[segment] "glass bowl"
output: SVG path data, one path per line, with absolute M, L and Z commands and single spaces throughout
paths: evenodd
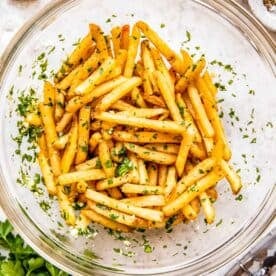
M 95 0 L 71 0 L 69 1 L 55 1 L 30 20 L 19 32 L 8 46 L 1 61 L 0 68 L 1 97 L 0 102 L 0 147 L 1 177 L 0 194 L 1 206 L 15 228 L 31 246 L 52 263 L 73 274 L 89 275 L 93 274 L 108 275 L 114 273 L 121 274 L 142 275 L 146 274 L 189 275 L 211 272 L 227 263 L 243 251 L 261 234 L 273 217 L 275 208 L 275 166 L 276 162 L 275 131 L 276 114 L 275 73 L 275 45 L 263 27 L 241 7 L 233 1 L 227 0 L 206 1 L 196 0 L 155 1 L 151 0 L 123 1 Z M 114 24 L 131 23 L 141 19 L 146 21 L 176 49 L 188 47 L 197 57 L 204 52 L 210 64 L 210 70 L 216 72 L 217 80 L 221 82 L 219 96 L 223 119 L 233 152 L 232 162 L 240 171 L 244 186 L 239 197 L 233 197 L 226 182 L 222 181 L 218 184 L 219 198 L 215 204 L 217 220 L 210 226 L 206 225 L 202 213 L 195 222 L 176 226 L 172 232 L 163 230 L 154 230 L 142 233 L 138 232 L 124 235 L 106 230 L 97 225 L 91 225 L 92 231 L 89 237 L 71 235 L 72 229 L 65 226 L 59 215 L 57 204 L 54 200 L 48 210 L 49 199 L 42 184 L 36 184 L 35 175 L 39 170 L 36 162 L 24 165 L 21 158 L 15 154 L 17 146 L 13 139 L 17 134 L 17 121 L 20 119 L 15 111 L 18 102 L 17 98 L 23 90 L 34 89 L 40 96 L 42 83 L 37 77 L 41 72 L 51 76 L 51 71 L 57 69 L 61 61 L 72 48 L 74 43 L 88 31 L 88 22 L 95 22 L 103 27 L 106 32 Z M 27 144 L 23 140 L 22 151 L 28 153 Z

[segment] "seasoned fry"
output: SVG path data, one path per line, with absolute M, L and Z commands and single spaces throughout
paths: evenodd
M 179 151 L 179 145 L 175 144 L 163 143 L 156 143 L 158 144 L 151 143 L 153 144 L 149 144 L 143 145 L 147 148 L 151 150 L 167 153 L 175 154 L 177 155 Z
M 88 189 L 85 194 L 87 198 L 94 201 L 107 206 L 108 207 L 118 210 L 125 213 L 138 216 L 138 217 L 146 219 L 151 221 L 162 222 L 163 218 L 163 213 L 160 211 L 150 209 L 146 208 L 136 207 L 136 206 L 124 203 L 121 201 L 113 199 L 90 189 Z
M 132 77 L 124 82 L 120 85 L 115 88 L 108 94 L 102 99 L 99 105 L 97 105 L 96 109 L 101 111 L 105 111 L 106 110 L 113 104 L 123 97 L 133 89 L 141 84 L 141 79 L 138 77 Z
M 42 121 L 40 116 L 37 114 L 33 113 L 29 113 L 29 115 L 28 113 L 25 119 L 25 121 L 31 125 L 36 126 L 40 126 L 42 125 Z
M 170 166 L 168 169 L 167 177 L 164 192 L 166 198 L 168 197 L 176 185 L 176 170 L 174 166 Z
M 163 207 L 163 212 L 166 216 L 170 216 L 174 214 L 179 210 L 189 203 L 196 197 L 209 188 L 215 185 L 216 183 L 217 182 L 223 178 L 223 174 L 222 174 L 218 172 L 212 171 L 204 177 L 197 182 L 197 183 L 190 187 L 187 191 L 183 192 L 180 196 Z
M 127 142 L 138 143 L 148 143 L 146 142 L 155 143 L 180 143 L 182 138 L 178 135 L 174 135 L 170 134 L 155 132 L 150 132 L 142 131 L 133 133 L 124 131 L 114 131 L 112 135 L 113 139 L 117 141 Z
M 105 79 L 112 71 L 115 68 L 116 64 L 115 60 L 110 57 L 108 57 L 100 66 L 97 70 L 96 70 L 84 81 L 78 85 L 75 89 L 75 93 L 79 95 L 83 95 L 89 93 L 98 85 L 102 83 Z
M 120 40 L 120 47 L 121 49 L 125 49 L 128 50 L 129 44 L 129 37 L 130 29 L 129 25 L 123 25 L 122 28 Z
M 166 105 L 164 101 L 161 97 L 154 95 L 147 95 L 147 98 L 146 96 L 145 101 L 149 102 L 148 103 L 162 107 L 164 107 L 165 109 Z
M 79 164 L 75 167 L 77 171 L 83 171 L 92 169 L 96 169 L 100 167 L 101 167 L 100 161 L 98 157 L 94 157 L 94 158 L 88 160 L 80 164 Z
M 81 108 L 79 112 L 79 116 L 78 133 L 77 154 L 76 152 L 75 164 L 79 164 L 85 161 L 87 157 L 88 153 L 88 148 L 90 125 L 90 113 L 91 109 L 90 106 L 86 106 L 82 108 Z
M 123 196 L 120 190 L 116 187 L 112 188 L 111 188 L 107 190 L 109 195 L 113 198 L 116 199 L 122 199 L 123 197 Z
M 132 102 L 134 102 L 135 105 L 143 108 L 146 108 L 147 106 L 138 88 L 136 87 L 132 90 L 131 94 Z
M 61 150 L 65 148 L 66 144 L 67 144 L 69 139 L 69 135 L 67 134 L 64 135 L 59 137 L 58 137 L 56 141 L 53 144 L 53 145 L 57 150 Z
M 185 217 L 189 220 L 194 220 L 196 219 L 198 214 L 197 213 L 194 209 L 190 204 L 187 204 L 183 209 L 183 213 Z
M 111 106 L 111 109 L 113 109 L 121 111 L 127 111 L 131 109 L 135 109 L 137 107 L 132 106 L 132 105 L 121 100 L 119 100 Z
M 138 165 L 139 179 L 140 179 L 139 183 L 143 185 L 147 185 L 149 183 L 149 179 L 145 164 L 143 160 L 139 159 L 138 160 Z
M 127 50 L 123 49 L 121 49 L 118 51 L 115 61 L 116 59 L 116 67 L 117 65 L 120 69 L 120 73 L 124 71 L 125 64 L 127 59 Z
M 46 158 L 49 158 L 47 146 L 45 135 L 46 134 L 42 133 L 41 134 L 38 138 L 38 145 L 40 150 Z
M 62 132 L 71 121 L 73 117 L 73 113 L 67 112 L 66 111 L 63 115 L 63 116 L 60 121 L 56 124 L 56 128 L 55 128 L 57 132 Z
M 162 187 L 165 187 L 167 178 L 168 168 L 167 166 L 163 165 L 159 165 L 158 174 L 158 185 Z
M 127 198 L 120 200 L 125 203 L 133 205 L 139 207 L 145 207 L 160 206 L 164 206 L 165 204 L 165 200 L 163 195 L 144 195 L 146 196 L 142 196 Z
M 92 169 L 88 170 L 82 171 L 77 171 L 61 174 L 58 178 L 58 182 L 60 185 L 64 185 L 69 184 L 76 182 L 83 181 L 97 180 L 106 178 L 106 176 L 103 170 L 99 169 Z
M 168 112 L 166 109 L 160 108 L 132 108 L 134 109 L 123 111 L 118 113 L 119 115 L 123 115 L 132 117 L 136 117 L 149 118 L 161 115 Z
M 139 118 L 133 117 L 129 117 L 121 115 L 116 114 L 112 114 L 108 112 L 100 112 L 102 113 L 97 113 L 95 114 L 95 118 L 100 120 L 109 122 L 113 123 L 117 123 L 127 125 L 138 127 L 153 129 L 162 132 L 181 134 L 185 132 L 187 130 L 182 126 L 174 122 L 170 121 L 158 121 L 150 119 Z
M 55 92 L 55 108 L 54 112 L 55 116 L 55 120 L 56 122 L 60 120 L 62 117 L 64 113 L 64 105 L 65 101 L 64 94 L 58 89 L 56 89 Z
M 157 186 L 146 185 L 140 184 L 124 184 L 121 188 L 122 192 L 127 193 L 134 193 L 146 195 L 153 194 L 153 195 L 164 194 L 164 190 L 163 187 Z
M 149 181 L 148 182 L 149 185 L 156 186 L 158 182 L 158 168 L 157 164 L 153 163 L 149 163 L 147 169 Z
M 131 173 L 132 177 L 132 181 L 130 182 L 135 183 L 139 183 L 140 179 L 138 168 L 138 159 L 136 155 L 134 153 L 130 152 L 128 153 L 128 157 L 131 162 L 133 166 L 132 167 L 132 171 Z
M 213 222 L 215 218 L 215 210 L 206 192 L 204 192 L 199 195 L 199 197 L 200 201 L 203 208 L 203 210 L 207 223 L 209 224 L 213 223 Z
M 217 88 L 216 87 L 213 83 L 212 79 L 208 71 L 206 70 L 203 76 L 203 79 L 208 88 L 211 92 L 213 96 L 216 96 L 217 92 Z
M 115 57 L 119 54 L 120 46 L 121 27 L 117 26 L 113 28 L 112 28 L 111 32 L 112 38 L 113 49 Z
M 90 152 L 93 152 L 98 145 L 101 139 L 102 139 L 102 135 L 98 132 L 96 132 L 92 134 L 89 140 L 89 148 Z
M 137 26 L 135 24 L 133 27 L 132 33 L 129 39 L 128 52 L 127 59 L 124 71 L 124 76 L 128 78 L 132 76 L 135 64 L 135 60 L 137 53 L 140 40 L 140 32 Z
M 96 185 L 96 189 L 99 190 L 103 190 L 115 187 L 117 187 L 129 182 L 132 182 L 134 177 L 133 178 L 133 174 L 129 173 L 131 174 L 128 174 L 121 176 L 109 178 L 102 180 L 98 181 Z
M 153 151 L 148 149 L 144 147 L 138 146 L 134 144 L 130 143 L 126 143 L 124 144 L 127 149 L 128 150 L 137 154 L 138 157 L 143 159 L 147 161 L 156 162 L 154 163 L 168 165 L 172 164 L 176 161 L 176 157 L 175 155 L 159 152 Z
M 113 177 L 115 172 L 115 168 L 112 161 L 110 151 L 107 143 L 105 140 L 101 140 L 98 147 L 99 151 L 99 159 L 100 157 L 101 164 L 106 175 L 109 178 Z

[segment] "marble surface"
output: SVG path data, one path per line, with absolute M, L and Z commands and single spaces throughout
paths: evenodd
M 24 22 L 33 14 L 39 10 L 44 6 L 50 2 L 55 0 L 10 0 L 0 0 L 0 56 L 9 42 L 9 41 Z M 236 262 L 234 261 L 223 268 L 212 274 L 213 275 L 224 275 L 227 270 Z M 247 1 L 241 0 L 237 0 L 246 8 L 248 8 Z M 0 219 L 4 219 L 4 215 L 0 208 Z M 269 232 L 273 225 L 275 226 L 275 220 L 274 222 L 265 233 Z M 275 40 L 275 33 L 271 33 Z

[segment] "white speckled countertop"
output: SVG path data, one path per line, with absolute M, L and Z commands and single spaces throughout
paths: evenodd
M 1 55 L 9 41 L 22 25 L 25 21 L 29 19 L 31 15 L 32 15 L 39 10 L 44 6 L 54 0 L 0 0 L 0 55 Z M 212 274 L 213 275 L 225 275 L 229 268 L 233 265 L 235 261 L 234 261 L 223 268 Z M 247 1 L 243 0 L 236 0 L 241 4 L 248 9 Z M 0 219 L 4 219 L 5 217 L 0 208 Z M 275 221 L 274 221 L 266 232 L 270 231 L 275 224 Z M 271 33 L 272 37 L 276 40 L 276 33 Z

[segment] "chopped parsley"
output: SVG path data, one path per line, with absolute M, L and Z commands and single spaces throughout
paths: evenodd
M 237 201 L 242 201 L 243 197 L 243 195 L 242 194 L 238 195 L 235 199 Z
M 126 174 L 132 170 L 133 168 L 133 164 L 126 156 L 123 160 L 123 162 L 119 165 L 117 167 L 115 173 L 116 176 L 122 176 Z

